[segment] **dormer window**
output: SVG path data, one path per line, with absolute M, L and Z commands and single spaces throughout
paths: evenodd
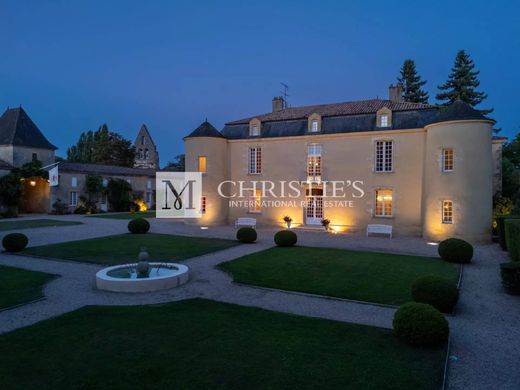
M 321 117 L 318 113 L 314 113 L 308 117 L 308 132 L 314 133 L 316 132 L 320 132 L 321 130 Z
M 256 119 L 252 119 L 249 124 L 249 135 L 252 136 L 260 136 L 261 134 L 261 124 L 260 120 Z
M 377 121 L 376 126 L 380 128 L 387 128 L 392 127 L 392 114 L 391 110 L 386 107 L 384 107 L 377 111 Z

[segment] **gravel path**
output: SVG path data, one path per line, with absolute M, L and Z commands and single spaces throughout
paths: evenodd
M 258 242 L 253 245 L 242 245 L 184 261 L 190 268 L 190 282 L 176 289 L 146 294 L 126 294 L 103 292 L 95 289 L 94 275 L 102 266 L 0 254 L 0 264 L 57 274 L 62 276 L 47 284 L 44 290 L 46 300 L 0 312 L 0 334 L 89 305 L 133 305 L 159 303 L 198 297 L 289 313 L 381 327 L 390 328 L 395 309 L 386 307 L 253 287 L 235 284 L 227 274 L 214 268 L 217 264 L 272 247 L 273 229 L 258 229 Z M 456 316 L 449 317 L 452 345 L 448 375 L 448 389 L 520 389 L 520 373 L 518 366 L 520 359 L 520 298 L 506 295 L 500 286 L 499 263 L 507 260 L 507 255 L 496 245 L 476 246 L 474 262 L 464 268 L 464 273 Z M 299 240 L 309 246 L 379 251 L 435 256 L 438 249 L 419 238 L 367 238 L 362 235 L 332 235 L 321 232 L 298 231 Z M 55 219 L 82 221 L 84 225 L 23 230 L 29 236 L 31 246 L 126 233 L 127 221 L 76 216 L 60 216 Z M 175 221 L 151 219 L 151 232 L 203 237 L 234 238 L 236 230 L 231 227 L 221 227 L 204 230 Z

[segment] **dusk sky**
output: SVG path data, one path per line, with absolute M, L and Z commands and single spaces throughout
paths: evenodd
M 280 93 L 280 81 L 290 85 L 290 104 L 294 106 L 387 97 L 389 84 L 395 82 L 404 58 L 413 58 L 434 104 L 437 87 L 446 80 L 458 49 L 467 49 L 480 72 L 481 90 L 490 95 L 481 107 L 496 109 L 491 115 L 502 129 L 500 135 L 511 136 L 520 130 L 518 94 L 520 90 L 520 4 L 515 1 L 393 1 L 261 1 L 257 2 L 205 1 L 11 1 L 1 0 L 0 11 L 0 105 L 2 109 L 22 105 L 51 142 L 59 147 L 58 155 L 65 156 L 66 148 L 75 142 L 82 131 L 97 129 L 102 122 L 133 141 L 141 124 L 146 123 L 159 149 L 162 165 L 183 151 L 182 139 L 206 118 L 219 129 L 228 121 L 270 111 L 272 98 Z

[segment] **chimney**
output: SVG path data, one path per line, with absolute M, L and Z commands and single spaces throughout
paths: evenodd
M 285 102 L 283 97 L 281 96 L 276 96 L 278 97 L 274 97 L 272 101 L 272 112 L 274 112 L 281 111 L 285 109 Z
M 402 83 L 398 83 L 394 86 L 392 83 L 389 87 L 389 100 L 392 102 L 402 102 L 403 100 L 403 87 Z

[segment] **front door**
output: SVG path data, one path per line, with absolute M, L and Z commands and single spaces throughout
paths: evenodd
M 323 218 L 323 190 L 319 188 L 313 188 L 311 191 L 307 190 L 306 203 L 306 224 L 313 225 L 320 225 Z

